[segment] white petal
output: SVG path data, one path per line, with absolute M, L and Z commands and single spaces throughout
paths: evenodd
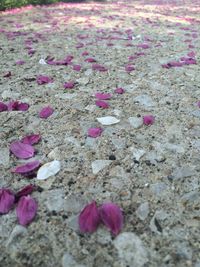
M 42 58 L 39 60 L 39 64 L 44 65 L 46 65 L 47 64 L 45 60 Z
M 97 118 L 97 121 L 101 123 L 103 125 L 110 125 L 115 124 L 119 122 L 120 122 L 120 120 L 112 116 L 105 116 L 107 117 L 103 117 Z
M 60 161 L 55 160 L 51 162 L 49 162 L 45 164 L 38 170 L 37 177 L 38 180 L 42 180 L 47 179 L 47 178 L 56 174 L 60 171 Z

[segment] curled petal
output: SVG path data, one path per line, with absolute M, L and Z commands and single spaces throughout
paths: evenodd
M 104 203 L 99 209 L 100 216 L 101 220 L 106 227 L 111 231 L 113 235 L 118 235 L 121 230 L 123 226 L 123 215 L 121 209 L 116 204 L 112 203 Z
M 26 186 L 21 189 L 15 194 L 16 202 L 23 196 L 26 196 L 30 194 L 35 190 L 36 190 L 36 186 L 35 186 L 31 184 L 30 184 Z
M 122 88 L 116 88 L 115 91 L 115 93 L 120 94 L 126 93 L 124 92 L 126 91 Z
M 21 141 L 22 143 L 31 145 L 36 144 L 41 140 L 41 136 L 38 134 L 33 134 L 31 135 L 25 136 Z
M 105 109 L 109 107 L 109 104 L 105 101 L 99 100 L 94 103 L 97 105 L 97 106 L 102 108 Z
M 8 109 L 7 105 L 2 102 L 0 102 L 0 112 L 7 111 Z
M 46 119 L 47 118 L 52 115 L 54 111 L 51 107 L 48 106 L 43 108 L 42 109 L 39 113 L 39 117 L 42 118 Z
M 0 214 L 7 214 L 12 208 L 14 204 L 15 198 L 15 197 L 11 190 L 5 188 L 1 188 L 0 191 Z
M 35 216 L 36 216 L 37 208 L 38 206 L 36 201 L 29 195 L 27 196 L 22 196 L 19 201 L 16 210 L 17 216 L 19 224 L 25 226 L 32 222 Z
M 70 89 L 74 88 L 75 84 L 74 82 L 66 82 L 64 85 L 65 90 L 66 89 Z
M 88 129 L 88 136 L 91 137 L 95 138 L 100 136 L 103 131 L 102 128 L 92 128 Z
M 17 157 L 23 159 L 31 158 L 34 155 L 35 151 L 33 147 L 31 145 L 25 144 L 19 141 L 14 141 L 16 142 L 11 143 L 10 147 L 10 151 Z
M 152 115 L 145 115 L 143 118 L 143 123 L 146 125 L 152 125 L 155 121 L 155 117 Z
M 18 166 L 12 169 L 11 168 L 11 172 L 20 174 L 26 176 L 30 177 L 39 167 L 40 165 L 40 161 L 36 160 L 35 161 L 29 162 L 25 164 L 21 165 Z
M 95 231 L 97 228 L 100 222 L 100 218 L 97 206 L 95 201 L 93 201 L 93 202 L 87 205 L 81 212 L 79 216 L 79 223 L 80 231 L 84 233 L 87 232 L 91 233 Z
M 101 93 L 97 92 L 96 94 L 95 92 L 95 97 L 100 100 L 107 100 L 111 98 L 113 96 L 109 93 Z

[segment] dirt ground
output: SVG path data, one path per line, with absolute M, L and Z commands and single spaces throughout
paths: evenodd
M 200 9 L 198 1 L 137 0 L 101 3 L 65 4 L 31 7 L 0 13 L 0 101 L 6 103 L 11 100 L 17 100 L 30 104 L 28 111 L 6 111 L 0 113 L 0 187 L 7 187 L 15 191 L 30 183 L 37 185 L 39 189 L 31 194 L 38 203 L 38 211 L 35 220 L 27 227 L 20 226 L 17 221 L 15 209 L 5 215 L 0 216 L 0 266 L 5 267 L 128 267 L 192 267 L 200 267 L 200 186 L 199 182 L 200 160 L 200 108 L 198 104 L 200 97 Z M 58 173 L 44 180 L 30 179 L 11 172 L 11 168 L 25 162 L 10 154 L 9 147 L 11 142 L 33 133 L 39 133 L 43 139 L 34 146 L 37 152 L 34 158 L 40 160 L 41 165 L 54 160 L 60 161 L 61 167 Z M 124 219 L 123 229 L 117 237 L 113 237 L 103 225 L 93 234 L 81 234 L 76 220 L 83 206 L 95 199 L 98 204 L 109 201 L 116 203 L 123 209 Z M 104 109 L 95 105 L 95 92 L 112 93 L 112 98 L 108 100 L 109 108 Z M 45 106 L 51 106 L 55 112 L 47 119 L 41 119 L 37 113 Z M 103 125 L 96 119 L 110 115 L 118 119 L 117 124 Z M 99 127 L 103 129 L 102 135 L 96 138 L 87 137 L 89 127 Z M 38 85 L 37 75 L 43 75 L 53 78 L 53 83 Z M 142 116 L 150 114 L 155 117 L 155 122 L 149 126 L 143 125 Z M 65 89 L 64 84 L 71 81 L 75 83 L 74 89 Z M 62 62 L 67 56 L 74 56 L 68 65 Z M 124 88 L 124 94 L 115 94 L 115 88 Z M 97 60 L 92 63 L 88 58 Z

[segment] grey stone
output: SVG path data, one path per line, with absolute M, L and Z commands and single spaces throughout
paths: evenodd
M 163 182 L 160 182 L 150 185 L 150 188 L 153 193 L 157 196 L 158 196 L 162 195 L 165 190 L 167 189 L 167 185 Z
M 114 241 L 114 245 L 118 252 L 119 257 L 122 263 L 122 267 L 128 265 L 132 267 L 141 267 L 145 265 L 148 261 L 148 254 L 147 250 L 144 246 L 143 243 L 139 237 L 135 234 L 131 232 L 126 232 L 119 234 Z
M 16 225 L 12 231 L 7 241 L 6 245 L 8 246 L 12 243 L 13 243 L 15 239 L 16 239 L 20 236 L 22 236 L 26 235 L 28 231 L 27 231 L 26 227 L 20 225 Z
M 1 148 L 0 151 L 1 151 L 0 156 L 0 165 L 3 165 L 5 167 L 9 167 L 10 155 L 9 149 L 7 148 Z
M 193 166 L 189 166 L 185 165 L 187 166 L 183 166 L 174 170 L 171 175 L 172 175 L 173 179 L 176 180 L 177 180 L 185 178 L 190 177 L 196 174 L 195 169 Z
M 85 265 L 79 264 L 76 262 L 73 256 L 66 252 L 63 256 L 62 259 L 62 267 L 86 267 Z
M 92 162 L 92 168 L 93 174 L 97 174 L 98 172 L 102 170 L 106 167 L 110 165 L 112 161 L 110 160 L 96 160 Z
M 150 96 L 146 95 L 141 95 L 137 96 L 134 100 L 134 102 L 138 102 L 142 105 L 146 107 L 151 107 L 155 106 L 155 103 Z
M 143 121 L 141 117 L 140 118 L 136 117 L 130 117 L 128 120 L 131 126 L 136 129 L 140 128 L 143 124 Z
M 66 199 L 64 205 L 64 210 L 67 212 L 77 213 L 81 211 L 86 204 L 87 203 L 87 199 L 85 198 L 81 195 L 75 194 L 71 194 L 73 195 L 69 195 Z
M 53 190 L 46 192 L 45 196 L 46 196 L 45 204 L 47 207 L 49 211 L 58 211 L 56 212 L 63 210 L 64 206 L 64 193 L 63 189 L 57 189 Z
M 137 217 L 141 220 L 145 220 L 148 216 L 149 212 L 149 203 L 147 202 L 145 202 L 141 204 L 136 211 L 136 213 Z

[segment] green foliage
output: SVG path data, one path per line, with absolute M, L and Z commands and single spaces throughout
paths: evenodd
M 30 5 L 45 4 L 43 5 L 48 4 L 59 2 L 59 0 L 4 0 L 0 0 L 0 10 L 3 10 L 11 8 L 24 6 L 32 4 Z M 66 0 L 62 2 L 83 2 L 84 0 Z M 60 0 L 61 1 L 63 0 Z

